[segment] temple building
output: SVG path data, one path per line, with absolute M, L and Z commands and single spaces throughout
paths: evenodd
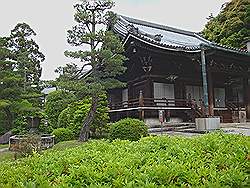
M 250 117 L 250 53 L 246 50 L 233 48 L 216 44 L 205 39 L 198 33 L 173 28 L 123 16 L 119 16 L 117 21 L 112 30 L 121 37 L 125 50 L 125 54 L 128 59 L 125 63 L 127 70 L 125 74 L 118 78 L 128 85 L 124 88 L 114 89 L 109 91 L 109 100 L 110 116 L 113 121 L 126 117 L 133 117 L 142 119 L 149 124 L 153 124 L 158 121 L 159 112 L 164 112 L 165 121 L 170 122 L 193 122 L 196 117 L 220 117 L 220 122 L 246 122 Z

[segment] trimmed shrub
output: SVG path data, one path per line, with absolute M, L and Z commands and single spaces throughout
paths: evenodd
M 75 136 L 73 132 L 74 131 L 72 131 L 68 128 L 56 128 L 58 129 L 54 129 L 54 132 L 53 130 L 52 135 L 55 135 L 55 142 L 57 143 L 63 141 L 68 141 L 74 139 L 74 135 Z
M 125 119 L 123 119 L 117 122 L 112 124 L 110 130 L 110 139 L 114 140 L 115 139 L 128 140 L 132 141 L 136 141 L 140 139 L 141 137 L 146 136 L 147 136 L 148 133 L 148 129 L 145 123 L 137 119 L 127 118 Z

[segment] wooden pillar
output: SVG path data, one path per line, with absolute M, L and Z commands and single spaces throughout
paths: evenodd
M 147 75 L 147 76 L 146 80 L 147 78 L 145 85 L 144 97 L 149 98 L 153 98 L 153 83 L 151 78 L 150 75 Z
M 154 86 L 152 78 L 150 77 L 148 82 L 148 86 L 150 89 L 150 93 L 149 98 L 154 98 Z
M 133 96 L 133 84 L 132 83 L 128 83 L 128 100 L 133 99 L 134 99 Z
M 248 85 L 248 95 L 247 108 L 247 119 L 250 120 L 250 85 Z
M 144 92 L 140 91 L 139 98 L 139 107 L 143 107 L 144 105 L 143 93 Z M 143 121 L 144 121 L 144 110 L 140 109 L 139 110 L 139 119 Z
M 246 77 L 246 78 L 243 79 L 243 84 L 244 98 L 244 102 L 246 109 L 247 120 L 248 119 L 250 119 L 250 83 L 249 81 L 250 79 Z
M 248 96 L 248 80 L 245 76 L 243 79 L 243 84 L 242 82 L 243 86 L 243 98 L 244 106 L 247 106 L 248 98 L 247 94 Z
M 214 96 L 213 81 L 212 74 L 210 70 L 208 70 L 208 92 L 209 108 L 209 116 L 214 116 Z
M 204 104 L 204 108 L 205 114 L 203 115 L 208 116 L 209 116 L 209 112 L 208 107 L 209 107 L 208 100 L 208 87 L 207 72 L 207 68 L 205 55 L 205 51 L 204 47 L 201 46 L 201 60 L 202 74 L 203 88 Z
M 176 81 L 174 84 L 174 88 L 175 98 L 178 99 L 184 99 L 183 93 L 184 85 L 183 87 L 183 82 L 179 81 Z

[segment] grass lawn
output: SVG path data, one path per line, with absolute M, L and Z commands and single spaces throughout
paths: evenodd
M 82 187 L 153 187 L 248 187 L 249 183 L 250 165 L 250 137 L 246 137 L 241 135 L 232 135 L 220 133 L 213 133 L 211 134 L 189 138 L 177 136 L 146 137 L 137 142 L 117 140 L 112 142 L 105 140 L 93 140 L 83 144 L 76 141 L 65 142 L 57 144 L 54 148 L 43 152 L 42 154 L 35 154 L 31 157 L 20 159 L 14 162 L 0 162 L 0 187 Z

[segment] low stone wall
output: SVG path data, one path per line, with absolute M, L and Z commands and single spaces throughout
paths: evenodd
M 43 136 L 35 135 L 26 135 L 28 136 L 22 135 L 17 135 L 10 137 L 9 142 L 9 150 L 12 151 L 19 151 L 23 146 L 25 143 L 26 145 L 28 144 L 32 146 L 35 149 L 41 150 L 50 148 L 54 146 L 54 140 L 55 136 L 53 135 L 41 135 Z

